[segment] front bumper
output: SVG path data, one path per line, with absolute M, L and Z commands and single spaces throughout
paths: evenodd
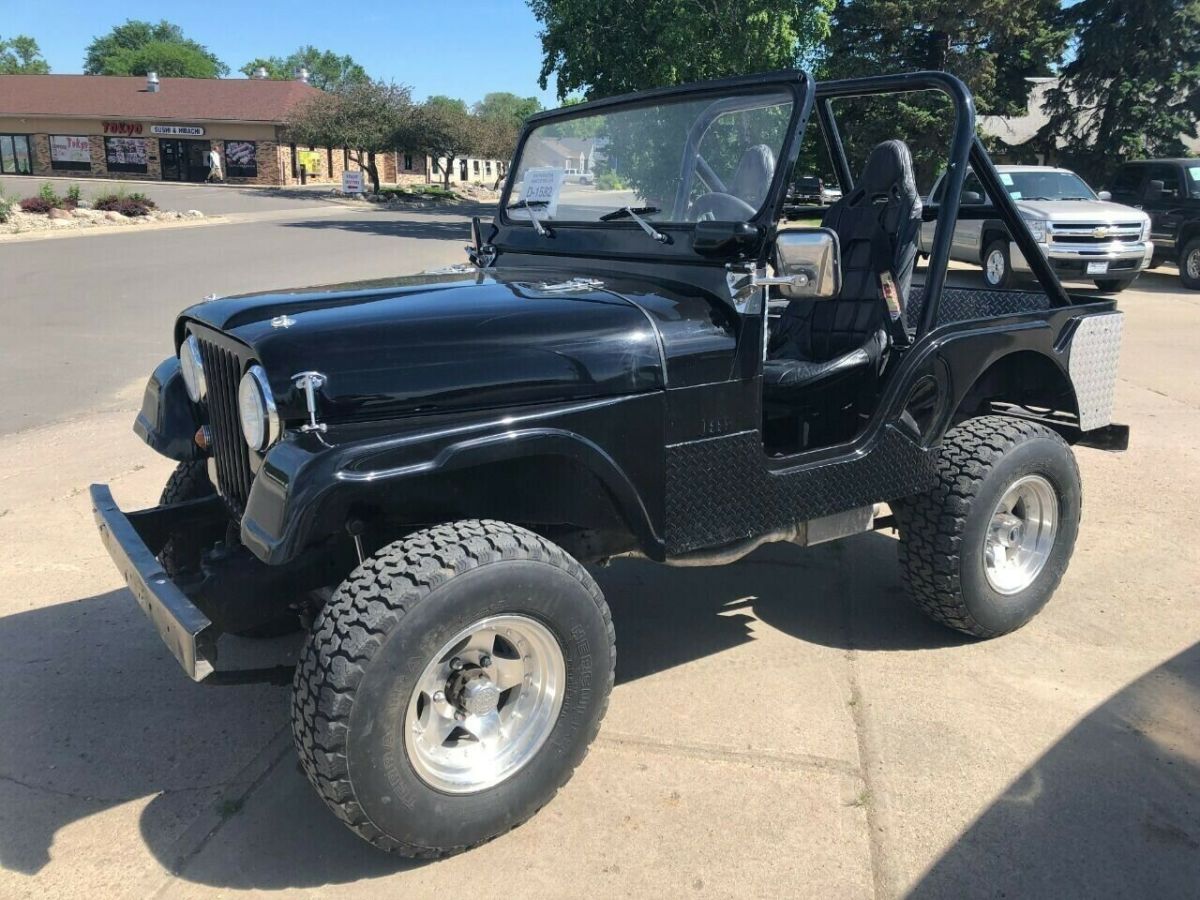
M 138 603 L 154 625 L 162 639 L 188 675 L 195 681 L 202 681 L 214 672 L 217 655 L 217 630 L 208 617 L 170 580 L 146 542 L 145 536 L 139 529 L 139 513 L 125 515 L 116 504 L 107 485 L 97 485 L 90 488 L 93 512 L 102 541 Z
M 1038 244 L 1040 248 L 1059 277 L 1070 280 L 1103 278 L 1132 278 L 1149 266 L 1155 248 L 1151 241 L 1135 243 L 1115 242 L 1108 244 Z M 1027 261 L 1015 242 L 1010 242 L 1010 258 L 1014 272 L 1027 273 L 1031 271 Z M 1088 263 L 1107 263 L 1105 273 L 1088 273 Z

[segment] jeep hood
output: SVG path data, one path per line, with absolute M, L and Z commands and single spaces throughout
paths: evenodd
M 177 345 L 190 327 L 204 338 L 204 326 L 232 338 L 265 368 L 281 414 L 286 420 L 306 417 L 304 397 L 291 381 L 296 373 L 315 370 L 327 376 L 320 398 L 320 415 L 331 421 L 364 421 L 411 413 L 442 413 L 478 408 L 606 397 L 656 389 L 663 386 L 661 343 L 656 328 L 642 308 L 624 296 L 599 286 L 568 286 L 561 271 L 531 270 L 481 273 L 472 269 L 334 286 L 222 298 L 191 307 L 181 314 L 176 331 Z
M 1148 217 L 1144 212 L 1125 205 L 1099 200 L 1069 201 L 1038 201 L 1021 199 L 1015 202 L 1019 211 L 1028 217 L 1048 220 L 1057 223 L 1100 223 L 1113 224 L 1145 221 Z

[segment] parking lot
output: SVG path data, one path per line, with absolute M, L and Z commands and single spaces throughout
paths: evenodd
M 383 856 L 345 830 L 316 798 L 294 761 L 285 686 L 206 687 L 188 682 L 126 590 L 95 534 L 85 488 L 108 481 L 124 509 L 153 505 L 172 467 L 129 431 L 148 371 L 170 351 L 170 324 L 177 309 L 207 293 L 363 279 L 461 260 L 467 222 L 463 212 L 392 213 L 341 209 L 311 217 L 303 205 L 270 219 L 201 229 L 114 235 L 0 246 L 4 329 L 0 329 L 0 575 L 6 587 L 0 607 L 0 897 L 210 897 L 280 890 L 289 896 L 404 897 L 519 891 L 522 896 L 1195 897 L 1200 886 L 1200 552 L 1194 517 L 1200 502 L 1200 294 L 1184 292 L 1172 267 L 1149 272 L 1119 300 L 1127 318 L 1115 417 L 1133 428 L 1129 452 L 1077 451 L 1084 481 L 1083 523 L 1073 563 L 1054 600 L 1029 627 L 998 640 L 977 643 L 932 624 L 908 604 L 900 586 L 894 537 L 881 532 L 807 550 L 775 544 L 723 569 L 668 569 L 629 560 L 595 571 L 614 613 L 618 651 L 617 683 L 600 736 L 572 781 L 535 819 L 475 852 L 425 865 Z M 979 273 L 959 268 L 955 281 L 977 286 Z M 274 649 L 286 660 L 295 642 L 282 638 Z

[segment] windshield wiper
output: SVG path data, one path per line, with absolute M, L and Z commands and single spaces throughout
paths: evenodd
M 628 217 L 633 214 L 644 215 L 649 215 L 660 212 L 659 207 L 649 206 L 642 207 L 624 207 L 605 214 L 599 217 L 599 220 L 606 222 Z
M 658 231 L 648 222 L 640 217 L 639 213 L 648 214 L 659 212 L 657 207 L 644 207 L 634 208 L 627 206 L 599 217 L 601 221 L 611 221 L 619 218 L 628 217 L 633 219 L 648 236 L 660 243 L 668 243 L 670 240 L 669 236 Z
M 543 237 L 548 236 L 549 232 L 534 212 L 534 208 L 544 208 L 548 206 L 548 201 L 542 200 L 521 200 L 509 204 L 506 208 L 508 210 L 523 209 L 527 211 L 531 222 L 537 234 Z

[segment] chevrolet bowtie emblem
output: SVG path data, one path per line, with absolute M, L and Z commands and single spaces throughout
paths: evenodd
M 1092 236 L 1098 239 L 1103 239 L 1109 235 L 1109 228 L 1105 226 L 1100 226 L 1093 229 Z

